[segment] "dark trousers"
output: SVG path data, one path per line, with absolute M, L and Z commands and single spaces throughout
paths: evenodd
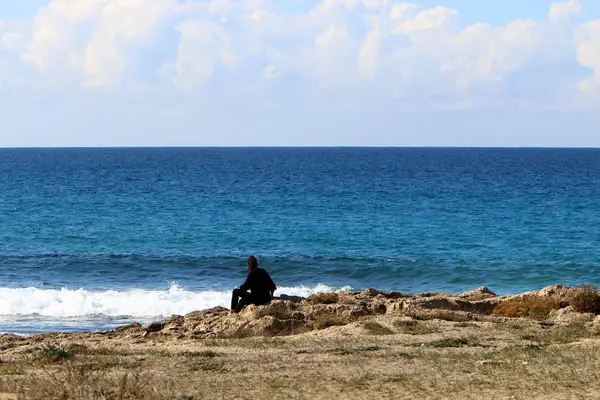
M 239 289 L 234 289 L 232 294 L 231 309 L 239 312 L 247 305 L 251 304 L 260 305 L 269 303 L 271 299 L 264 299 L 253 296 L 251 292 L 246 291 L 242 291 Z

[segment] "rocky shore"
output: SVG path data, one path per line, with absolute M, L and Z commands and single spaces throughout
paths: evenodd
M 98 398 L 186 398 L 327 398 L 333 395 L 339 398 L 479 398 L 485 394 L 497 398 L 559 398 L 592 396 L 600 387 L 600 303 L 600 296 L 595 288 L 588 286 L 573 288 L 556 285 L 537 292 L 500 296 L 485 287 L 459 294 L 439 293 L 406 294 L 368 289 L 364 291 L 314 295 L 308 298 L 282 296 L 265 306 L 249 306 L 237 315 L 219 308 L 178 315 L 145 326 L 134 324 L 99 333 L 47 333 L 26 337 L 0 335 L 0 399 L 37 398 L 91 399 Z

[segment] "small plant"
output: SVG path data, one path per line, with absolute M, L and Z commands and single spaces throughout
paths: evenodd
M 440 348 L 455 348 L 462 347 L 468 345 L 468 341 L 466 339 L 460 338 L 448 338 L 444 339 L 430 342 L 426 345 L 429 347 Z
M 357 350 L 360 351 L 378 351 L 383 349 L 379 346 L 375 346 L 377 345 L 373 346 L 366 346 L 358 347 Z
M 510 299 L 503 302 L 494 308 L 493 313 L 497 315 L 512 318 L 528 317 L 538 320 L 542 320 L 546 319 L 551 311 L 560 308 L 560 302 L 556 299 L 557 298 L 533 295 L 528 295 Z
M 389 335 L 394 333 L 392 330 L 374 321 L 364 322 L 363 327 L 366 331 L 367 329 L 367 333 L 371 335 Z
M 204 351 L 200 351 L 190 352 L 185 355 L 188 355 L 194 357 L 214 358 L 219 356 L 219 354 L 211 350 L 202 350 Z
M 221 372 L 228 372 L 224 362 L 216 360 L 208 359 L 190 359 L 187 364 L 190 369 L 194 371 L 200 371 Z
M 316 330 L 325 329 L 333 326 L 337 326 L 344 325 L 344 323 L 341 319 L 333 317 L 321 316 L 320 316 L 312 322 L 312 327 Z
M 576 312 L 585 313 L 589 313 L 600 314 L 600 295 L 596 286 L 590 285 L 581 285 L 570 290 L 567 296 L 567 300 Z
M 329 351 L 339 355 L 346 355 L 353 354 L 357 352 L 365 352 L 378 351 L 382 349 L 381 347 L 377 346 L 367 346 L 355 348 L 345 347 L 346 346 L 341 346 L 330 350 Z
M 339 298 L 338 294 L 334 293 L 318 293 L 310 296 L 309 298 L 313 304 L 333 304 L 338 303 L 339 299 Z
M 535 339 L 534 336 L 533 336 L 529 334 L 522 334 L 524 335 L 520 335 L 520 339 L 523 340 L 533 340 Z
M 70 349 L 61 345 L 51 343 L 43 345 L 39 348 L 39 352 L 41 356 L 50 360 L 55 361 L 59 361 L 67 359 L 73 357 L 73 351 Z
M 397 352 L 393 354 L 395 355 L 395 356 L 406 359 L 413 359 L 417 358 L 417 356 L 413 354 L 406 352 Z
M 393 323 L 395 327 L 399 328 L 400 333 L 412 335 L 424 335 L 438 332 L 439 331 L 428 326 L 421 322 L 414 320 L 397 320 Z
M 476 327 L 477 325 L 473 323 L 467 322 L 460 322 L 455 324 L 455 327 L 461 328 Z

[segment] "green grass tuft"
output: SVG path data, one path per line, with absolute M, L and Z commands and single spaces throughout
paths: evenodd
M 73 351 L 70 349 L 61 345 L 56 344 L 52 343 L 49 343 L 44 345 L 39 348 L 39 354 L 43 357 L 49 360 L 54 361 L 60 361 L 68 359 L 73 357 Z

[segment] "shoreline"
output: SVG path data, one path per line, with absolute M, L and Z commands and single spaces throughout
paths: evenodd
M 0 335 L 0 399 L 77 398 L 110 398 L 179 399 L 276 397 L 299 398 L 438 398 L 447 397 L 480 398 L 485 394 L 497 398 L 563 398 L 573 396 L 588 397 L 600 388 L 600 301 L 600 294 L 592 287 L 570 288 L 556 284 L 536 292 L 498 296 L 485 287 L 458 294 L 428 293 L 413 295 L 369 289 L 359 292 L 314 295 L 308 298 L 290 297 L 276 299 L 268 306 L 249 306 L 238 314 L 230 314 L 226 308 L 215 308 L 172 317 L 145 325 L 135 323 L 105 332 L 43 333 L 28 336 Z

